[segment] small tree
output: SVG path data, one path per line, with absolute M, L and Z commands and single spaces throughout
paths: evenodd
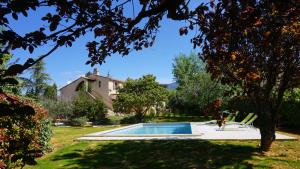
M 78 93 L 78 95 L 74 98 L 72 102 L 73 106 L 73 118 L 76 118 L 85 117 L 90 121 L 94 122 L 95 123 L 103 123 L 105 120 L 107 112 L 107 109 L 103 102 L 101 100 L 95 99 L 90 96 L 84 91 L 80 90 Z
M 123 87 L 124 88 L 119 89 L 119 93 L 116 100 L 113 103 L 114 110 L 117 112 L 124 113 L 130 113 L 134 112 L 137 120 L 140 121 L 144 118 L 145 114 L 149 111 L 151 107 L 155 106 L 162 102 L 166 101 L 168 95 L 168 91 L 158 83 L 155 80 L 155 76 L 151 75 L 146 75 L 136 80 L 132 79 L 128 79 L 125 83 Z

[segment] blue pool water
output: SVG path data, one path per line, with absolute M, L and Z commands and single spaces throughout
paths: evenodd
M 124 129 L 122 129 L 106 133 L 104 134 L 109 135 L 116 135 L 121 134 L 119 135 L 126 134 L 192 134 L 191 127 L 190 123 L 172 123 L 168 124 L 164 123 L 165 124 L 154 123 L 152 123 L 147 124 L 143 124 L 136 126 Z

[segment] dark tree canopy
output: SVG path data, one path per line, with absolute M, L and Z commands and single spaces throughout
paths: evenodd
M 300 47 L 300 24 L 299 5 L 294 1 L 271 1 L 267 0 L 257 1 L 229 1 L 223 0 L 211 6 L 210 12 L 204 14 L 204 21 L 200 25 L 202 39 L 199 43 L 202 48 L 201 57 L 208 63 L 208 71 L 212 73 L 213 77 L 220 79 L 223 83 L 237 85 L 241 86 L 245 94 L 254 104 L 256 113 L 258 114 L 260 123 L 261 143 L 262 150 L 269 150 L 271 144 L 275 139 L 275 129 L 282 103 L 284 93 L 286 90 L 300 85 L 300 57 L 299 53 Z
M 89 32 L 93 32 L 95 40 L 88 43 L 87 46 L 89 53 L 89 59 L 86 63 L 92 65 L 103 62 L 106 57 L 116 53 L 123 55 L 128 55 L 131 50 L 138 50 L 152 46 L 161 20 L 165 14 L 171 19 L 176 20 L 183 20 L 208 8 L 201 3 L 192 11 L 189 10 L 189 2 L 182 0 L 141 0 L 137 1 L 125 0 L 121 1 L 117 0 L 91 0 L 87 1 L 76 0 L 72 1 L 68 0 L 54 0 L 48 1 L 30 0 L 24 1 L 14 0 L 0 1 L 0 25 L 4 26 L 5 30 L 0 33 L 0 43 L 4 45 L 0 53 L 6 53 L 11 49 L 23 48 L 31 53 L 38 47 L 48 43 L 53 43 L 53 48 L 43 55 L 34 60 L 33 58 L 28 59 L 23 68 L 19 67 L 18 70 L 19 72 L 31 66 L 54 51 L 61 46 L 72 46 L 73 41 Z M 29 12 L 36 10 L 41 7 L 50 7 L 56 9 L 41 18 L 45 26 L 37 28 L 35 31 L 26 33 L 23 37 L 11 28 L 9 18 L 11 16 L 18 21 L 20 15 L 28 16 Z M 126 5 L 130 5 L 138 11 L 136 16 L 125 14 L 124 9 Z M 186 33 L 186 30 L 181 29 L 181 34 Z M 145 24 L 140 24 L 142 20 L 145 21 Z

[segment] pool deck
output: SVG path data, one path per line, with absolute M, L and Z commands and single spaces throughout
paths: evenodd
M 151 134 L 145 135 L 103 135 L 106 133 L 119 130 L 134 127 L 142 124 L 138 124 L 122 127 L 115 129 L 94 133 L 88 134 L 84 136 L 77 139 L 76 140 L 82 141 L 86 140 L 93 141 L 118 140 L 260 140 L 261 135 L 259 129 L 252 127 L 248 127 L 242 126 L 236 123 L 234 124 L 229 124 L 225 125 L 225 127 L 221 129 L 215 124 L 207 122 L 191 122 L 192 134 L 177 134 L 149 135 Z M 296 138 L 281 134 L 276 133 L 276 140 L 297 140 Z

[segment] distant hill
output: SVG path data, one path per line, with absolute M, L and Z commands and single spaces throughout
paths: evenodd
M 174 83 L 166 84 L 160 84 L 165 87 L 169 90 L 174 90 L 178 87 L 178 83 L 176 82 L 172 82 Z

